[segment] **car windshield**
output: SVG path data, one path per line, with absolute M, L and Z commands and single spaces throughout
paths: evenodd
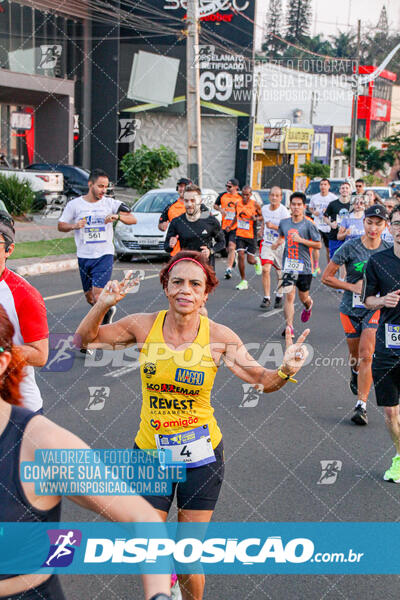
M 311 181 L 306 190 L 306 195 L 310 196 L 316 194 L 320 192 L 320 182 L 319 180 L 317 181 Z M 340 193 L 340 187 L 344 180 L 339 180 L 341 181 L 330 181 L 330 187 L 329 191 L 335 195 L 339 195 Z
M 147 213 L 161 213 L 167 205 L 174 201 L 179 197 L 177 192 L 167 192 L 159 190 L 161 191 L 148 192 L 141 198 L 138 201 L 133 207 L 132 212 Z
M 269 204 L 269 198 L 270 190 L 257 190 L 257 192 L 259 195 L 264 205 L 265 204 Z
M 378 188 L 369 188 L 367 189 L 371 189 L 375 192 L 383 199 L 387 199 L 391 197 L 390 194 L 390 192 L 388 188 L 382 188 L 376 187 Z

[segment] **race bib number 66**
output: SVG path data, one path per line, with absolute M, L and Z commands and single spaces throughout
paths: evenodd
M 387 348 L 400 349 L 400 325 L 395 325 L 387 323 L 385 325 L 385 344 Z

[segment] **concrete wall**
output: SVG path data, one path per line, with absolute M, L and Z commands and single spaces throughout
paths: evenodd
M 227 179 L 234 176 L 236 148 L 236 139 L 237 119 L 229 117 L 202 117 L 203 179 L 203 187 L 208 187 L 220 192 L 224 190 Z M 168 186 L 174 186 L 178 178 L 187 175 L 187 138 L 186 119 L 181 116 L 175 116 L 154 112 L 138 113 L 137 118 L 140 122 L 135 141 L 135 149 L 139 148 L 142 143 L 150 147 L 157 147 L 162 144 L 169 146 L 177 153 L 181 164 L 180 168 L 172 170 L 170 178 L 165 181 L 163 185 Z
M 70 98 L 65 96 L 56 97 L 48 96 L 35 110 L 35 143 L 34 162 L 65 163 L 72 162 L 71 149 L 69 146 L 69 139 L 72 135 L 72 114 L 70 110 Z

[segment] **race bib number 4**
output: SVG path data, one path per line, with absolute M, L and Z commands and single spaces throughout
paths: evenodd
M 96 226 L 92 227 L 84 227 L 84 244 L 93 243 L 104 243 L 107 241 L 106 234 L 106 226 Z
M 155 434 L 155 440 L 157 448 L 160 452 L 168 449 L 171 453 L 171 463 L 184 462 L 188 468 L 192 468 L 204 465 L 216 461 L 215 455 L 212 446 L 208 425 L 204 425 L 191 430 L 178 433 L 165 435 L 159 434 Z
M 250 223 L 251 222 L 247 221 L 241 219 L 238 219 L 238 228 L 245 230 L 249 230 L 250 228 Z
M 385 344 L 387 348 L 397 349 L 400 350 L 400 325 L 395 325 L 387 323 L 385 325 Z
M 301 261 L 297 259 L 292 259 L 286 258 L 285 260 L 284 267 L 284 271 L 289 272 L 302 272 L 304 268 L 304 263 Z
M 225 220 L 233 221 L 231 220 L 233 220 L 235 216 L 235 212 L 227 211 L 225 213 Z

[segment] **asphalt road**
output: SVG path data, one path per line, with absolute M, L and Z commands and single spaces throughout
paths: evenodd
M 289 383 L 277 393 L 254 399 L 252 407 L 245 405 L 242 384 L 225 366 L 218 371 L 212 399 L 216 416 L 224 435 L 226 466 L 224 485 L 214 515 L 214 521 L 335 521 L 398 521 L 400 487 L 384 482 L 381 476 L 390 465 L 393 448 L 385 429 L 382 412 L 376 407 L 373 392 L 370 399 L 368 427 L 356 427 L 349 421 L 356 400 L 348 388 L 349 370 L 346 364 L 347 352 L 338 313 L 340 295 L 324 287 L 319 278 L 313 282 L 314 307 L 309 338 L 314 354 L 313 360 L 299 373 L 297 385 Z M 139 373 L 134 358 L 111 352 L 96 364 L 85 364 L 83 356 L 76 356 L 72 369 L 64 373 L 38 372 L 37 379 L 43 394 L 46 416 L 76 433 L 94 447 L 131 447 L 139 423 L 140 405 L 140 386 Z M 313 599 L 399 598 L 399 580 L 398 576 L 306 576 L 282 575 L 260 576 L 215 576 L 207 576 L 205 600 Z M 283 320 L 282 310 L 263 313 L 258 307 L 261 299 L 261 279 L 249 268 L 250 290 L 238 293 L 234 288 L 239 276 L 227 282 L 222 277 L 225 264 L 220 260 L 216 266 L 221 283 L 208 300 L 209 317 L 233 328 L 246 343 L 251 343 L 251 353 L 272 369 L 281 356 Z M 37 276 L 30 279 L 46 299 L 50 329 L 54 333 L 73 332 L 87 310 L 77 271 Z M 90 598 L 98 600 L 125 600 L 142 597 L 138 576 L 62 576 L 67 599 Z M 167 307 L 157 276 L 161 261 L 143 264 L 147 276 L 138 294 L 128 295 L 118 308 L 118 317 L 132 312 L 155 311 Z M 97 518 L 65 499 L 63 503 L 62 520 L 83 521 Z M 91 386 L 106 386 L 110 391 L 101 410 L 87 410 Z M 329 485 L 318 483 L 322 474 L 320 461 L 336 461 L 341 469 L 335 482 Z M 130 265 L 116 262 L 115 276 L 119 278 Z M 297 305 L 295 331 L 301 331 L 300 310 Z

